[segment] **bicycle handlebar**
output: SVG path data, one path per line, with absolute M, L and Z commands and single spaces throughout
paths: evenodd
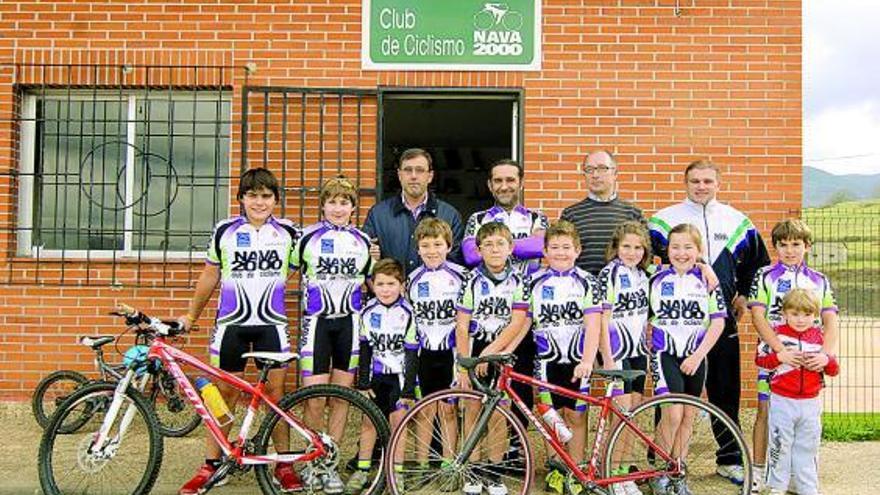
M 475 370 L 478 365 L 484 363 L 492 365 L 512 365 L 516 359 L 516 355 L 509 354 L 498 354 L 476 357 L 466 357 L 459 355 L 457 357 L 458 364 L 467 371 L 470 380 L 476 390 L 483 393 L 490 394 L 497 391 L 490 388 L 481 381 L 475 374 Z
M 120 304 L 117 309 L 110 314 L 124 317 L 127 325 L 139 327 L 138 331 L 148 331 L 164 336 L 176 336 L 185 333 L 184 327 L 177 321 L 173 321 L 163 320 L 149 316 L 131 307 L 124 304 Z M 141 325 L 146 325 L 146 328 L 142 328 Z

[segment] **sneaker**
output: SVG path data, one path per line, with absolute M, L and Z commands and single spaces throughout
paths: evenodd
M 310 465 L 306 465 L 300 472 L 301 483 L 303 484 L 303 487 L 313 491 L 320 490 L 323 484 L 321 478 L 314 471 Z
M 483 485 L 481 481 L 477 480 L 469 480 L 464 483 L 462 490 L 463 495 L 480 495 L 483 490 Z
M 328 495 L 336 495 L 343 494 L 345 490 L 345 486 L 342 481 L 338 473 L 334 471 L 331 471 L 321 476 L 321 480 L 324 493 Z
M 667 495 L 669 486 L 669 478 L 665 476 L 661 476 L 659 477 L 653 478 L 649 481 L 649 485 L 653 495 Z
M 775 489 L 771 489 L 768 493 L 768 495 L 786 495 L 787 491 L 785 490 Z
M 303 489 L 303 483 L 299 476 L 295 471 L 290 463 L 277 463 L 274 472 L 275 480 L 283 492 L 284 491 L 297 491 Z
M 487 491 L 488 495 L 508 495 L 508 489 L 501 479 L 490 481 L 487 487 Z
M 614 486 L 614 489 L 620 489 L 620 495 L 643 495 L 637 484 L 633 481 L 626 481 L 628 482 L 619 483 Z M 619 492 L 615 492 L 616 495 Z
M 629 495 L 624 487 L 624 483 L 615 483 L 611 488 L 611 495 Z
M 369 480 L 369 471 L 358 469 L 350 476 L 345 486 L 345 494 L 352 495 L 359 494 L 365 487 Z M 397 484 L 399 490 L 403 491 L 399 484 L 403 481 L 401 476 Z
M 737 465 L 718 465 L 715 472 L 720 476 L 727 479 L 733 483 L 738 485 L 742 485 L 744 481 L 744 471 L 743 466 Z
M 565 477 L 560 471 L 556 469 L 551 469 L 545 477 L 546 491 L 553 491 L 560 494 L 564 494 Z
M 751 495 L 758 495 L 764 490 L 765 486 L 764 480 L 765 474 L 765 467 L 761 466 L 753 466 L 753 476 L 750 491 Z
M 204 486 L 210 478 L 214 475 L 216 468 L 208 464 L 203 464 L 198 470 L 194 477 L 184 484 L 179 490 L 178 495 L 195 495 L 199 494 Z M 214 487 L 221 486 L 229 482 L 225 476 L 213 485 Z

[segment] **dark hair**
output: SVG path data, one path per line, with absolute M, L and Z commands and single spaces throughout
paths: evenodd
M 424 157 L 427 161 L 428 166 L 429 170 L 433 169 L 431 156 L 428 152 L 423 149 L 419 148 L 409 148 L 404 151 L 400 156 L 398 162 L 398 168 L 401 168 L 404 162 L 414 158 L 420 157 Z
M 491 164 L 489 168 L 489 177 L 491 181 L 493 173 L 495 167 L 502 166 L 512 166 L 516 168 L 518 172 L 518 176 L 521 181 L 524 176 L 524 171 L 522 166 L 516 161 L 512 159 L 506 158 L 505 159 L 501 159 Z
M 385 275 L 397 279 L 402 284 L 404 284 L 406 280 L 404 270 L 401 264 L 398 260 L 391 258 L 383 258 L 378 260 L 374 266 L 372 274 L 375 280 L 375 276 L 379 274 Z
M 248 170 L 242 174 L 239 182 L 239 186 L 236 199 L 241 200 L 245 194 L 252 190 L 267 189 L 273 193 L 276 201 L 280 200 L 279 185 L 277 180 L 273 173 L 269 170 L 264 168 L 254 168 Z

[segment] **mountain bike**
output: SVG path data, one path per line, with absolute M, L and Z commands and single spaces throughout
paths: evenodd
M 560 387 L 512 371 L 515 357 L 508 354 L 459 359 L 458 364 L 468 370 L 474 390 L 447 390 L 434 393 L 421 400 L 406 415 L 393 433 L 386 452 L 404 451 L 403 468 L 392 469 L 389 458 L 385 461 L 387 482 L 392 493 L 431 493 L 460 490 L 466 483 L 472 486 L 505 485 L 507 493 L 531 494 L 535 471 L 532 446 L 537 441 L 528 437 L 526 428 L 514 415 L 507 403 L 511 403 L 521 411 L 548 445 L 547 452 L 555 457 L 551 464 L 565 474 L 564 487 L 568 493 L 610 493 L 615 483 L 660 484 L 664 493 L 690 493 L 701 495 L 728 493 L 748 494 L 751 477 L 749 452 L 740 430 L 721 410 L 697 397 L 678 394 L 668 394 L 655 397 L 629 411 L 622 409 L 612 400 L 624 382 L 645 374 L 636 370 L 594 370 L 592 374 L 607 380 L 604 396 L 597 398 Z M 598 423 L 591 455 L 584 465 L 576 465 L 553 430 L 528 409 L 511 386 L 512 381 L 544 388 L 552 393 L 578 400 L 598 408 Z M 745 474 L 745 484 L 736 486 L 716 474 L 714 428 L 729 431 L 728 440 L 737 446 Z M 672 432 L 664 431 L 661 418 L 672 407 L 691 408 L 695 418 L 689 442 L 673 446 Z M 421 412 L 435 404 L 457 404 L 458 427 L 434 429 L 433 438 L 419 438 L 415 432 L 433 431 L 418 424 L 428 416 Z M 496 382 L 488 383 L 474 373 L 475 366 L 486 363 L 498 370 Z M 470 407 L 478 411 L 476 422 L 463 422 L 463 411 Z M 673 449 L 682 454 L 673 456 Z M 510 433 L 498 435 L 498 430 Z
M 162 321 L 127 308 L 123 312 L 127 324 L 136 326 L 135 333 L 149 337 L 149 351 L 139 360 L 130 363 L 118 383 L 93 383 L 76 390 L 59 407 L 42 435 L 38 459 L 40 484 L 44 494 L 81 493 L 145 494 L 150 492 L 159 473 L 163 456 L 163 438 L 159 433 L 155 412 L 143 395 L 132 386 L 140 366 L 159 364 L 175 378 L 223 453 L 220 465 L 204 487 L 205 492 L 232 473 L 253 469 L 262 492 L 268 494 L 282 493 L 274 478 L 272 466 L 277 463 L 290 463 L 299 467 L 302 480 L 319 480 L 331 470 L 339 472 L 341 460 L 356 454 L 361 426 L 365 420 L 377 431 L 377 444 L 384 448 L 390 435 L 387 420 L 374 403 L 354 390 L 333 385 L 315 385 L 287 394 L 276 403 L 264 392 L 270 370 L 286 366 L 299 356 L 289 352 L 247 352 L 242 357 L 254 359 L 261 367 L 257 382 L 253 385 L 234 375 L 206 364 L 168 343 L 168 339 L 184 332 L 177 322 Z M 250 398 L 234 440 L 228 439 L 190 380 L 182 371 L 181 364 L 194 368 L 214 381 L 224 381 Z M 348 407 L 345 435 L 335 439 L 325 433 L 327 422 L 325 416 L 320 425 L 304 425 L 300 419 L 307 402 L 312 401 L 343 401 Z M 73 433 L 65 434 L 61 427 L 72 417 L 76 417 L 95 400 L 107 400 L 110 406 L 91 414 L 87 423 Z M 384 486 L 383 464 L 380 460 L 361 494 L 379 494 Z M 257 432 L 250 436 L 261 404 L 267 409 Z M 307 483 L 307 490 L 314 490 L 314 483 Z M 277 445 L 272 438 L 284 438 Z
M 101 381 L 108 382 L 118 382 L 126 371 L 126 364 L 111 365 L 105 361 L 103 346 L 119 340 L 112 336 L 83 336 L 78 339 L 78 343 L 91 349 L 95 354 L 95 367 L 99 378 L 93 380 L 74 370 L 59 370 L 49 374 L 38 383 L 31 400 L 33 414 L 38 424 L 43 428 L 47 426 L 51 416 L 59 405 L 74 391 L 88 384 Z M 162 435 L 172 437 L 182 437 L 187 435 L 197 427 L 201 420 L 195 410 L 185 399 L 173 376 L 160 367 L 150 367 L 144 370 L 149 374 L 136 381 L 136 388 L 146 395 L 157 414 L 159 430 Z M 71 433 L 86 423 L 90 414 L 100 407 L 106 407 L 106 403 L 95 401 L 93 410 L 83 410 L 79 417 L 69 419 L 63 424 L 62 432 Z M 132 355 L 146 351 L 146 347 L 142 341 L 125 352 L 126 361 Z

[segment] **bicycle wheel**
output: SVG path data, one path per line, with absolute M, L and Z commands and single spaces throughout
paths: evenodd
M 114 494 L 149 494 L 159 472 L 163 451 L 163 444 L 153 409 L 140 393 L 130 387 L 124 394 L 120 408 L 113 416 L 109 416 L 110 407 L 93 410 L 86 424 L 76 432 L 64 435 L 59 428 L 69 416 L 82 414 L 83 408 L 93 408 L 92 403 L 98 400 L 108 403 L 113 401 L 116 385 L 111 383 L 97 382 L 85 386 L 73 393 L 59 408 L 57 414 L 53 415 L 42 436 L 38 459 L 39 478 L 43 493 L 51 495 L 65 493 Z M 102 445 L 95 445 L 98 433 L 106 421 L 109 427 L 107 436 Z
M 465 441 L 474 431 L 473 427 L 486 395 L 468 390 L 444 390 L 432 394 L 419 401 L 404 417 L 393 433 L 386 457 L 386 478 L 392 494 L 421 493 L 428 494 L 462 490 L 465 484 L 480 485 L 485 489 L 491 484 L 501 482 L 507 487 L 508 493 L 529 494 L 533 476 L 532 455 L 525 429 L 509 409 L 499 406 L 478 438 L 479 442 L 468 459 L 457 460 Z M 396 462 L 390 460 L 397 451 Z
M 199 424 L 201 420 L 192 403 L 188 401 L 177 381 L 172 375 L 163 369 L 152 376 L 150 386 L 149 398 L 157 417 L 159 430 L 162 435 L 169 437 L 184 437 L 194 430 Z
M 45 429 L 51 416 L 60 404 L 76 390 L 90 380 L 79 372 L 68 370 L 60 370 L 52 373 L 43 378 L 38 384 L 33 394 L 31 404 L 34 417 L 41 428 Z M 79 421 L 75 418 L 70 418 L 71 427 Z M 87 421 L 87 416 L 82 422 Z
M 300 419 L 304 418 L 307 405 L 321 405 L 322 415 L 318 423 L 305 425 L 327 438 L 328 454 L 309 463 L 303 463 L 298 473 L 305 483 L 305 493 L 322 493 L 319 482 L 325 474 L 337 473 L 346 485 L 350 475 L 345 466 L 346 462 L 357 457 L 362 427 L 369 424 L 376 433 L 376 447 L 383 453 L 390 434 L 387 420 L 375 404 L 369 399 L 352 389 L 335 385 L 328 384 L 308 386 L 286 395 L 279 402 L 279 407 L 289 416 Z M 290 431 L 277 413 L 268 412 L 254 440 L 254 450 L 259 455 L 273 450 L 277 452 L 303 452 L 310 449 L 310 443 L 295 432 Z M 341 438 L 331 438 L 328 432 L 328 419 L 330 407 L 323 407 L 327 400 L 347 405 L 347 413 Z M 360 494 L 381 494 L 384 486 L 383 456 L 374 463 Z M 256 465 L 255 472 L 263 493 L 275 495 L 283 493 L 275 481 L 271 465 Z
M 750 455 L 741 431 L 728 416 L 715 406 L 696 397 L 677 394 L 670 394 L 657 397 L 642 404 L 631 411 L 630 418 L 639 430 L 675 459 L 680 458 L 684 464 L 681 476 L 670 476 L 659 481 L 676 485 L 686 484 L 694 495 L 703 495 L 736 492 L 744 495 L 749 492 L 751 478 Z M 611 470 L 622 468 L 632 471 L 664 470 L 673 468 L 666 463 L 640 438 L 624 422 L 619 422 L 611 433 L 603 465 L 605 477 L 611 476 Z M 718 447 L 713 432 L 713 428 L 726 430 L 730 443 L 736 446 L 740 453 L 738 459 L 744 469 L 745 481 L 742 486 L 736 487 L 729 481 L 716 474 L 715 452 Z M 693 416 L 693 425 L 687 442 L 681 441 L 689 436 L 682 432 L 677 443 L 667 424 L 675 415 L 685 412 Z M 661 418 L 658 423 L 655 418 Z

